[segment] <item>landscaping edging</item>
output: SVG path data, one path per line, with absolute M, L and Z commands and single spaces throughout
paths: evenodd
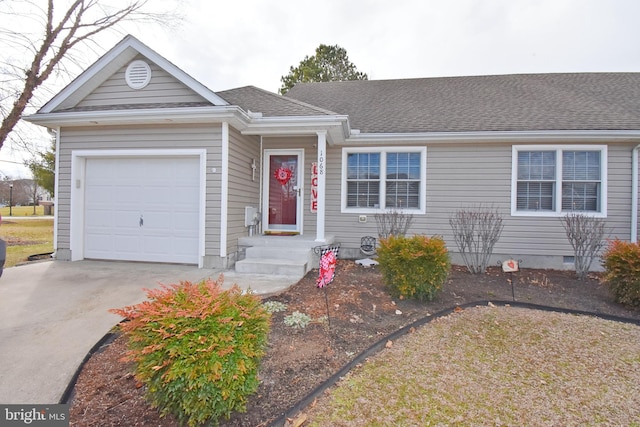
M 333 386 L 344 376 L 355 367 L 384 348 L 388 341 L 393 341 L 405 335 L 414 329 L 429 323 L 435 319 L 446 316 L 458 310 L 474 307 L 490 305 L 504 307 L 508 306 L 543 311 L 588 316 L 614 321 L 633 324 L 640 326 L 640 319 L 634 319 L 579 310 L 575 310 L 520 302 L 498 300 L 498 301 L 481 300 L 455 306 L 417 320 L 384 337 L 367 349 L 363 351 L 328 379 L 313 390 L 306 396 L 291 407 L 268 425 L 270 427 L 284 427 L 288 419 L 294 417 L 311 404 L 329 388 Z

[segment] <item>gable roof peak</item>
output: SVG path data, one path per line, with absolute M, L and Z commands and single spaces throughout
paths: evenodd
M 225 100 L 209 89 L 132 35 L 128 34 L 124 38 L 92 64 L 61 91 L 39 109 L 39 113 L 49 113 L 59 109 L 71 108 L 95 89 L 119 69 L 139 55 L 143 56 L 158 66 L 192 90 L 214 105 L 229 105 Z

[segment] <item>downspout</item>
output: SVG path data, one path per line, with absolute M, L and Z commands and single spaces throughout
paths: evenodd
M 228 230 L 228 196 L 229 174 L 229 169 L 228 165 L 229 159 L 229 125 L 226 121 L 222 123 L 221 160 L 221 200 L 220 213 L 221 217 L 220 226 L 220 258 L 227 258 L 227 244 L 228 238 L 227 234 Z M 224 261 L 226 268 L 228 260 Z
M 638 151 L 640 148 L 640 144 L 634 147 L 632 151 L 632 177 L 631 212 L 631 234 L 630 239 L 632 243 L 637 243 L 638 225 Z
M 59 184 L 59 169 L 60 147 L 60 126 L 54 130 L 50 129 L 47 129 L 50 136 L 55 137 L 55 151 L 54 174 L 54 199 L 53 197 L 54 205 L 54 212 L 53 243 L 53 257 L 57 256 L 56 255 L 58 243 L 58 220 L 59 216 L 58 212 L 59 206 L 57 200 Z
M 263 174 L 263 166 L 264 168 L 263 161 L 263 137 L 261 134 L 260 139 L 259 166 L 260 170 L 259 177 L 259 202 L 258 207 L 259 211 L 262 211 L 259 225 L 258 230 L 255 230 L 257 234 L 262 234 L 262 230 L 263 224 L 265 220 L 264 214 L 263 199 L 263 187 L 264 183 Z

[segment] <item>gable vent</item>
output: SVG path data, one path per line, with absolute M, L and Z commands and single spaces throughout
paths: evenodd
M 145 61 L 139 60 L 135 60 L 129 64 L 126 70 L 125 75 L 125 79 L 128 86 L 133 89 L 141 89 L 147 86 L 150 81 L 151 77 L 151 70 L 149 65 Z

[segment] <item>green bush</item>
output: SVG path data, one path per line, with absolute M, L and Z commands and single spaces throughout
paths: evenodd
M 271 314 L 284 311 L 287 309 L 287 305 L 279 301 L 267 301 L 262 304 L 264 309 Z
M 429 301 L 433 299 L 441 289 L 448 275 L 450 268 L 450 260 L 444 240 L 439 237 L 429 237 L 422 235 L 417 235 L 412 237 L 396 236 L 391 236 L 385 239 L 381 239 L 378 251 L 378 261 L 386 284 L 392 294 L 397 297 L 410 298 Z
M 616 301 L 622 304 L 633 306 L 640 306 L 640 245 L 637 243 L 624 242 L 617 239 L 609 242 L 608 246 L 602 256 L 602 265 L 605 270 L 603 280 L 610 288 Z
M 301 330 L 305 328 L 311 321 L 311 317 L 305 314 L 298 311 L 294 311 L 291 315 L 285 316 L 284 321 L 285 325 L 297 329 Z
M 147 386 L 147 395 L 152 405 L 158 408 L 163 416 L 169 413 L 177 417 L 181 424 L 199 425 L 205 422 L 216 424 L 221 417 L 229 418 L 233 411 L 246 411 L 246 398 L 256 391 L 259 383 L 257 375 L 259 362 L 265 351 L 270 323 L 270 315 L 262 306 L 258 297 L 250 294 L 243 294 L 238 285 L 226 291 L 221 288 L 222 276 L 216 281 L 209 280 L 195 284 L 187 282 L 147 291 L 148 300 L 139 304 L 111 311 L 130 320 L 121 324 L 121 328 L 129 337 L 129 347 L 128 360 L 136 363 L 136 378 Z

